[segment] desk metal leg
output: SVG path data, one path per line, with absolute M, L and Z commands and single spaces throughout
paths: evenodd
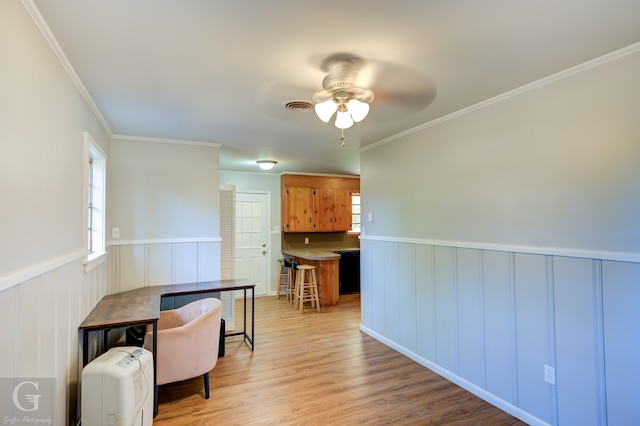
M 255 287 L 251 287 L 252 295 L 251 317 L 252 324 L 251 325 L 251 349 L 253 352 L 254 348 L 254 340 L 255 320 Z
M 255 289 L 252 285 L 251 290 L 252 291 L 251 298 L 251 335 L 249 335 L 247 328 L 247 288 L 242 289 L 244 297 L 243 298 L 243 330 L 238 332 L 230 333 L 225 334 L 225 338 L 233 336 L 242 335 L 244 340 L 248 341 L 251 346 L 251 350 L 254 351 L 254 338 L 255 316 Z
M 89 330 L 84 328 L 83 333 L 83 367 L 84 367 L 88 364 L 89 354 Z
M 153 369 L 154 391 L 154 412 L 153 417 L 155 418 L 158 413 L 158 404 L 159 388 L 157 382 L 157 336 L 158 328 L 157 321 L 152 322 L 153 337 L 152 341 L 153 357 Z
M 100 353 L 104 353 L 108 350 L 109 346 L 108 341 L 108 337 L 110 330 L 111 329 L 104 329 L 103 331 L 102 329 L 103 337 L 103 341 L 101 351 Z
M 243 314 L 243 333 L 246 339 L 247 336 L 248 338 L 247 329 L 246 323 L 247 321 L 247 315 L 247 289 L 243 289 L 244 296 L 243 299 L 243 305 L 244 309 Z
M 254 351 L 254 338 L 255 316 L 255 289 L 253 286 L 251 289 L 252 292 L 251 297 L 252 297 L 251 304 L 251 337 L 247 332 L 247 289 L 243 289 L 244 291 L 244 306 L 243 331 L 245 339 L 248 340 L 251 346 L 251 350 Z

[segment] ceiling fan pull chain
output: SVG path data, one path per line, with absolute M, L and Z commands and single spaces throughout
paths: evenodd
M 341 137 L 340 139 L 341 143 L 341 147 L 344 147 L 345 145 L 344 129 L 341 129 Z

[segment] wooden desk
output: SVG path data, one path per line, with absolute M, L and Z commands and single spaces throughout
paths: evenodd
M 250 344 L 252 352 L 254 349 L 255 303 L 255 283 L 251 283 L 245 279 L 230 279 L 232 280 L 211 281 L 169 285 L 153 286 L 131 290 L 103 297 L 100 301 L 79 327 L 83 334 L 83 367 L 89 363 L 89 336 L 91 332 L 106 331 L 103 340 L 103 349 L 107 349 L 107 332 L 112 329 L 129 326 L 140 325 L 152 325 L 153 333 L 153 348 L 154 385 L 156 389 L 154 396 L 154 407 L 157 407 L 157 379 L 156 371 L 157 363 L 155 355 L 157 351 L 157 324 L 160 314 L 160 302 L 162 297 L 179 295 L 242 290 L 244 291 L 244 312 L 243 331 L 226 334 L 228 336 L 242 335 Z M 247 289 L 251 289 L 251 336 L 247 331 Z

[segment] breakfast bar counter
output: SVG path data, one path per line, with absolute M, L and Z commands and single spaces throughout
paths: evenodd
M 330 249 L 283 249 L 282 252 L 287 257 L 292 258 L 299 264 L 307 264 L 312 266 L 316 266 L 316 276 L 321 307 L 326 306 L 332 306 L 337 304 L 339 297 L 339 260 L 341 256 Z
M 339 259 L 340 255 L 332 251 L 321 249 L 283 249 L 282 252 L 284 254 L 292 257 L 296 257 L 307 260 L 314 260 L 318 261 L 325 260 L 330 260 Z

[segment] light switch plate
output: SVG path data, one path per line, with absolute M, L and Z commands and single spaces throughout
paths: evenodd
M 120 238 L 119 228 L 115 227 L 113 227 L 112 230 L 112 238 Z

